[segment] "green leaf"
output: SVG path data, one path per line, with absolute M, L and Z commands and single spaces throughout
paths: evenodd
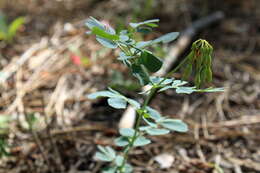
M 108 154 L 114 159 L 116 157 L 116 153 L 111 147 L 107 146 L 105 148 Z
M 224 88 L 208 88 L 204 89 L 199 89 L 195 91 L 199 92 L 224 92 Z
M 9 147 L 7 141 L 5 138 L 0 138 L 0 158 L 4 156 L 10 156 L 10 152 L 9 154 L 8 150 Z
M 164 43 L 168 43 L 176 39 L 179 35 L 179 33 L 177 32 L 170 32 L 172 33 L 168 33 L 154 40 L 153 41 L 153 42 L 158 43 L 163 42 Z
M 151 128 L 149 128 L 145 131 L 150 135 L 161 135 L 168 134 L 170 131 L 166 129 Z
M 129 99 L 128 97 L 127 102 L 137 109 L 140 109 L 141 106 L 140 103 L 139 103 L 136 101 L 132 99 Z
M 131 128 L 121 128 L 119 131 L 121 135 L 126 137 L 130 137 L 134 136 L 135 132 L 135 130 Z
M 135 147 L 139 146 L 143 146 L 151 143 L 151 141 L 143 136 L 139 136 L 134 142 L 133 146 L 137 146 Z
M 98 148 L 100 152 L 96 152 L 95 157 L 96 158 L 103 161 L 110 162 L 114 160 L 116 156 L 116 152 L 110 147 L 107 146 L 107 147 L 98 146 Z
M 115 166 L 111 167 L 109 167 L 102 170 L 102 173 L 116 173 L 117 167 Z
M 112 27 L 108 26 L 105 27 L 103 24 L 94 18 L 92 17 L 90 17 L 86 22 L 87 27 L 92 30 L 92 33 L 94 33 L 98 36 L 96 36 L 96 40 L 105 47 L 109 48 L 114 49 L 118 47 L 118 45 L 113 41 L 111 40 L 118 40 L 119 38 L 119 36 L 117 36 L 115 31 Z
M 0 32 L 0 40 L 7 40 L 7 34 L 1 31 Z
M 147 25 L 148 23 L 148 27 L 150 23 L 160 22 L 159 21 L 159 19 L 150 19 L 152 20 L 147 20 L 143 22 L 136 23 L 132 23 L 128 24 L 133 28 L 136 28 L 142 25 Z
M 125 54 L 125 53 L 121 51 L 119 54 L 118 60 L 125 61 L 123 60 L 128 60 L 132 58 L 133 58 L 133 56 L 129 56 Z
M 159 92 L 165 91 L 165 90 L 174 88 L 175 87 L 171 86 L 168 85 L 164 87 L 159 90 Z
M 123 136 L 120 137 L 115 139 L 115 141 L 114 141 L 117 146 L 123 147 L 129 144 L 128 138 L 126 137 L 121 137 Z
M 154 27 L 152 28 L 158 27 L 158 24 L 152 23 L 147 23 L 146 25 L 150 27 Z
M 3 33 L 3 34 L 7 34 L 8 32 L 8 26 L 6 22 L 6 18 L 4 17 L 5 16 L 0 13 L 0 31 L 4 32 Z
M 172 84 L 170 85 L 168 85 L 160 89 L 159 92 L 165 91 L 165 90 L 173 88 L 177 88 L 178 90 L 178 92 L 183 92 L 181 91 L 185 90 L 185 92 L 189 92 L 191 91 L 186 91 L 187 88 L 184 87 L 184 88 L 178 86 L 182 86 L 188 83 L 188 82 L 180 80 L 174 80 Z M 189 86 L 188 88 L 190 88 Z M 178 89 L 179 88 L 181 89 Z M 194 90 L 195 92 L 195 89 Z
M 96 152 L 94 157 L 97 159 L 105 162 L 110 162 L 114 160 L 109 156 L 105 154 L 100 152 Z
M 150 128 L 152 127 L 149 126 L 143 126 L 139 127 L 140 132 L 141 131 L 145 131 Z
M 111 158 L 112 156 L 113 160 L 116 156 L 116 153 L 111 147 L 107 146 L 105 147 L 98 145 L 98 149 L 102 152 L 108 155 L 110 155 Z
M 212 71 L 210 67 L 207 67 L 206 70 L 206 82 L 212 82 Z
M 149 117 L 155 120 L 157 120 L 161 118 L 161 116 L 159 112 L 152 108 L 148 106 L 147 105 L 146 110 L 147 110 L 149 115 L 151 116 Z
M 155 56 L 151 53 L 147 51 L 143 51 L 141 54 L 140 59 L 139 57 L 139 62 L 145 66 L 150 72 L 156 72 L 161 68 L 163 63 L 160 58 L 159 58 Z
M 148 27 L 139 27 L 138 29 L 137 27 L 137 32 L 139 32 L 144 34 L 148 34 L 153 31 L 152 30 L 152 29 Z
M 136 46 L 138 48 L 143 48 L 147 46 L 152 46 L 150 45 L 161 43 L 161 42 L 163 43 L 167 43 L 172 41 L 176 39 L 179 35 L 179 33 L 177 32 L 170 32 L 172 33 L 168 33 L 160 37 L 153 40 L 147 41 L 142 41 L 137 43 Z
M 88 99 L 96 99 L 100 97 L 117 97 L 119 96 L 109 91 L 99 91 L 88 95 L 87 96 Z
M 161 77 L 153 76 L 152 77 L 151 75 L 150 80 L 153 84 L 157 84 L 161 83 L 161 85 L 167 85 L 173 82 L 173 79 L 169 78 L 165 79 Z M 160 82 L 163 81 L 162 83 Z
M 98 27 L 94 26 L 92 29 L 92 33 L 97 35 L 98 36 L 102 38 L 104 38 L 111 41 L 115 40 L 119 40 L 119 36 L 117 35 L 108 33 Z
M 127 103 L 124 99 L 120 98 L 109 98 L 107 101 L 110 106 L 117 109 L 125 109 L 127 105 Z
M 24 24 L 25 20 L 25 18 L 23 17 L 19 17 L 15 19 L 10 25 L 8 29 L 8 35 L 9 39 L 11 39 L 15 36 L 18 29 Z
M 125 42 L 129 40 L 129 36 L 127 35 L 120 35 L 119 37 L 120 41 Z
M 144 117 L 143 116 L 143 120 L 151 127 L 155 127 L 156 129 L 157 126 L 158 125 L 150 121 Z
M 93 27 L 97 27 L 104 30 L 105 29 L 103 24 L 93 17 L 92 16 L 90 17 L 86 20 L 86 23 L 85 23 L 88 28 L 92 30 Z
M 123 162 L 124 158 L 121 156 L 117 156 L 115 160 L 115 162 L 117 166 L 121 166 Z
M 147 73 L 143 67 L 139 65 L 134 64 L 133 63 L 131 67 L 133 75 L 138 79 L 141 85 L 145 85 L 149 83 L 150 82 L 149 77 Z
M 177 87 L 182 86 L 188 83 L 187 81 L 179 80 L 174 80 L 172 84 L 173 87 Z
M 116 34 L 115 30 L 111 27 L 106 25 L 106 26 L 99 21 L 93 17 L 92 16 L 90 17 L 86 20 L 86 23 L 85 23 L 87 27 L 91 30 L 95 27 L 97 27 L 102 30 L 105 31 L 110 34 Z
M 96 39 L 99 43 L 108 48 L 114 49 L 118 47 L 118 45 L 114 42 L 104 38 L 97 36 Z
M 188 131 L 188 127 L 187 124 L 180 120 L 176 119 L 164 119 L 163 121 L 159 122 L 159 124 L 168 129 L 179 132 L 186 132 Z
M 106 147 L 104 147 L 100 145 L 97 146 L 97 147 L 99 150 L 100 151 L 103 153 L 107 153 L 107 152 L 105 148 Z
M 133 167 L 129 164 L 128 163 L 126 164 L 125 165 L 123 169 L 123 172 L 126 173 L 132 173 L 133 171 Z
M 179 87 L 176 89 L 176 93 L 181 94 L 179 93 L 190 94 L 196 91 L 196 88 L 195 90 L 196 87 Z
M 115 90 L 110 87 L 108 87 L 109 91 L 110 91 L 115 94 L 119 96 L 122 96 L 119 92 Z
M 136 47 L 139 48 L 143 48 L 149 46 L 153 44 L 153 40 L 149 40 L 151 41 L 141 41 L 136 44 Z

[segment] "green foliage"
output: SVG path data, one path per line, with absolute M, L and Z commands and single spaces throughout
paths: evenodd
M 128 103 L 137 109 L 141 108 L 140 107 L 140 103 L 132 99 L 128 98 L 124 96 L 118 92 L 110 88 L 109 87 L 109 91 L 101 91 L 94 93 L 88 95 L 87 97 L 90 99 L 94 99 L 102 97 L 108 97 L 108 104 L 112 107 L 116 108 L 117 109 L 121 109 L 126 107 L 127 103 Z
M 128 128 L 121 128 L 119 132 L 122 136 L 129 137 L 135 136 L 134 135 L 135 132 L 134 129 Z
M 133 146 L 137 146 L 135 147 L 139 146 L 143 146 L 151 143 L 151 141 L 143 136 L 138 136 L 135 140 L 133 144 Z
M 5 137 L 8 133 L 9 129 L 9 125 L 10 121 L 11 121 L 10 116 L 2 115 L 0 115 L 0 158 L 5 156 L 9 156 L 11 154 L 8 152 L 8 148 L 9 148 Z
M 98 146 L 99 152 L 98 151 L 95 155 L 95 159 L 96 158 L 103 161 L 109 162 L 113 161 L 116 157 L 116 152 L 110 147 L 106 147 Z
M 159 19 L 151 19 L 153 20 L 148 20 L 143 22 L 135 23 L 130 23 L 129 25 L 133 28 L 137 28 L 141 26 L 146 25 L 152 27 L 158 27 L 158 25 L 154 23 L 160 22 L 159 21 Z
M 7 142 L 5 138 L 0 137 L 0 158 L 5 156 L 9 156 L 10 154 L 8 151 L 8 146 Z
M 115 145 L 123 148 L 123 152 L 116 153 L 112 148 L 98 146 L 99 150 L 94 157 L 105 162 L 110 162 L 110 166 L 102 171 L 105 173 L 129 173 L 133 171 L 132 166 L 127 163 L 128 153 L 133 148 L 148 145 L 152 141 L 147 137 L 150 135 L 162 135 L 170 133 L 171 131 L 183 133 L 188 131 L 188 127 L 186 123 L 179 119 L 173 119 L 164 116 L 154 109 L 148 106 L 151 99 L 156 93 L 164 91 L 168 89 L 175 89 L 176 93 L 181 94 L 190 94 L 194 92 L 221 92 L 224 88 L 213 88 L 213 87 L 202 89 L 203 84 L 212 80 L 211 61 L 212 48 L 208 42 L 204 40 L 199 40 L 193 43 L 191 53 L 172 71 L 165 77 L 152 76 L 151 74 L 160 70 L 163 64 L 162 60 L 149 51 L 147 47 L 155 44 L 171 42 L 179 36 L 177 32 L 169 33 L 150 41 L 138 41 L 134 39 L 137 32 L 147 33 L 151 31 L 156 27 L 159 20 L 155 19 L 137 23 L 130 23 L 130 29 L 119 31 L 117 34 L 112 27 L 106 26 L 91 16 L 86 22 L 86 26 L 90 29 L 90 33 L 94 34 L 97 40 L 104 46 L 112 49 L 117 48 L 121 50 L 119 54 L 118 60 L 128 67 L 133 76 L 137 78 L 141 86 L 149 85 L 150 90 L 140 93 L 145 96 L 144 102 L 140 103 L 133 99 L 125 97 L 124 95 L 110 88 L 105 91 L 100 91 L 88 95 L 88 99 L 95 99 L 106 96 L 109 106 L 118 109 L 125 109 L 128 103 L 135 108 L 138 116 L 135 128 L 124 128 L 119 130 L 120 137 L 115 139 Z M 188 86 L 188 82 L 171 78 L 171 74 L 182 68 L 184 67 L 183 78 L 188 78 L 192 73 L 195 68 L 195 86 Z M 146 125 L 141 126 L 142 120 Z
M 4 16 L 0 14 L 0 40 L 1 40 L 5 41 L 9 43 L 13 41 L 13 39 L 15 36 L 19 28 L 24 24 L 25 20 L 25 18 L 23 17 L 19 17 L 14 20 L 9 24 L 7 22 Z
M 187 62 L 185 65 L 183 77 L 184 80 L 187 80 L 192 73 L 193 69 L 195 72 L 195 84 L 198 89 L 206 83 L 208 83 L 212 81 L 212 73 L 211 69 L 212 63 L 212 57 L 213 47 L 205 40 L 200 39 L 196 41 L 192 44 L 192 46 L 191 51 L 187 57 Z
M 156 72 L 161 68 L 163 63 L 162 62 L 159 58 L 153 55 L 152 53 L 147 51 L 143 51 L 141 54 L 140 58 L 139 59 L 139 63 L 144 65 L 150 72 Z

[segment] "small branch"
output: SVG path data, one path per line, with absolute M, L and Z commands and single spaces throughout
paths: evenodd
M 128 158 L 129 153 L 130 151 L 133 147 L 135 141 L 138 137 L 139 133 L 139 128 L 141 124 L 143 114 L 139 115 L 138 116 L 138 117 L 135 128 L 135 132 L 133 136 L 131 141 L 130 141 L 128 145 L 125 149 L 123 156 L 124 159 L 121 166 L 119 168 L 120 173 L 124 173 L 123 170 L 124 167 Z M 149 94 L 146 98 L 142 106 L 142 109 L 145 109 L 148 105 L 152 98 L 157 92 L 157 89 L 156 88 L 152 88 L 150 93 Z

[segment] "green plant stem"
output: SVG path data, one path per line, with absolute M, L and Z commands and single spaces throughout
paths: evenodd
M 134 130 L 135 130 L 135 132 L 133 136 L 131 141 L 130 141 L 128 145 L 125 149 L 123 153 L 124 153 L 123 156 L 124 159 L 122 163 L 119 167 L 119 169 L 120 173 L 124 173 L 123 170 L 127 161 L 130 150 L 133 148 L 134 143 L 137 138 L 139 134 L 139 127 L 140 127 L 143 114 L 142 112 L 142 114 L 138 114 L 138 116 Z M 143 104 L 141 109 L 143 109 L 148 105 L 151 100 L 156 94 L 158 90 L 158 86 L 161 84 L 169 77 L 178 70 L 179 70 L 182 65 L 187 61 L 188 57 L 186 57 L 178 66 L 168 73 L 164 79 L 156 86 L 153 86 L 151 89 L 149 94 L 146 98 Z
M 163 80 L 159 82 L 158 86 L 160 86 L 160 84 L 161 84 L 174 73 L 178 70 L 179 70 L 182 65 L 183 67 L 183 65 L 188 59 L 188 55 L 186 58 L 181 61 L 181 63 L 179 63 L 177 67 L 176 67 L 171 71 L 167 73 Z
M 124 151 L 123 157 L 124 159 L 121 165 L 120 167 L 119 165 L 119 169 L 120 173 L 124 173 L 123 170 L 125 165 L 128 158 L 129 153 L 130 151 L 133 147 L 135 141 L 138 137 L 139 133 L 139 128 L 141 124 L 142 120 L 143 112 L 142 114 L 138 114 L 138 116 L 134 130 L 135 130 L 135 132 L 133 136 L 131 141 L 130 141 L 128 145 Z M 157 91 L 157 88 L 153 87 L 150 92 L 148 96 L 146 98 L 143 104 L 141 109 L 144 109 L 147 105 L 148 107 L 148 105 L 152 98 L 156 95 Z
M 135 128 L 135 132 L 132 138 L 132 139 L 124 151 L 123 157 L 124 159 L 121 165 L 119 168 L 120 173 L 124 173 L 123 170 L 125 165 L 128 158 L 129 153 L 130 151 L 133 147 L 133 145 L 138 136 L 139 132 L 139 127 L 140 127 L 143 114 L 138 114 L 138 118 L 136 122 Z M 169 77 L 174 73 L 187 61 L 188 57 L 186 57 L 178 66 L 168 73 L 164 79 L 156 86 L 152 87 L 149 94 L 146 98 L 143 104 L 141 109 L 143 109 L 148 105 L 151 100 L 156 94 L 158 90 L 157 86 L 159 86 L 161 84 Z

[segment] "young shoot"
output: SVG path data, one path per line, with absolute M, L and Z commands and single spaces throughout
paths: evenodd
M 205 40 L 198 40 L 193 43 L 190 54 L 174 69 L 164 77 L 153 76 L 152 74 L 158 71 L 162 67 L 163 63 L 162 59 L 158 57 L 148 50 L 149 46 L 162 43 L 168 43 L 174 40 L 179 36 L 178 32 L 172 32 L 155 39 L 147 41 L 139 41 L 135 40 L 135 34 L 139 32 L 144 33 L 145 30 L 149 31 L 158 26 L 159 19 L 153 19 L 138 23 L 130 23 L 129 29 L 116 32 L 112 27 L 105 25 L 91 16 L 86 22 L 86 26 L 91 30 L 88 33 L 96 36 L 96 40 L 105 47 L 113 49 L 119 48 L 121 50 L 119 54 L 118 60 L 128 67 L 132 75 L 138 79 L 139 83 L 143 86 L 150 85 L 149 90 L 142 93 L 144 100 L 142 103 L 127 97 L 117 91 L 110 88 L 104 91 L 99 91 L 88 95 L 88 99 L 94 99 L 106 97 L 109 105 L 116 109 L 125 109 L 129 105 L 133 106 L 137 113 L 137 120 L 134 128 L 125 128 L 119 129 L 120 136 L 114 140 L 115 145 L 122 148 L 122 152 L 117 152 L 109 146 L 98 146 L 99 151 L 95 154 L 95 158 L 105 162 L 109 162 L 109 167 L 103 170 L 103 173 L 129 173 L 133 172 L 133 168 L 128 161 L 129 154 L 133 148 L 147 145 L 151 143 L 149 136 L 155 136 L 167 134 L 174 131 L 182 133 L 188 131 L 188 127 L 186 123 L 179 119 L 173 119 L 162 115 L 156 110 L 149 106 L 152 97 L 158 93 L 170 89 L 174 89 L 179 94 L 190 94 L 194 92 L 218 92 L 223 91 L 223 88 L 201 88 L 204 84 L 212 81 L 211 62 L 211 56 L 213 49 L 211 45 Z M 171 77 L 173 73 L 183 68 L 183 79 L 188 79 L 194 68 L 195 76 L 195 86 L 187 86 L 188 82 L 181 79 L 175 79 Z
M 0 13 L 0 41 L 2 40 L 8 43 L 10 43 L 12 42 L 14 37 L 15 37 L 18 30 L 24 23 L 25 22 L 25 18 L 23 17 L 19 17 L 14 20 L 9 24 L 7 22 L 5 16 Z

